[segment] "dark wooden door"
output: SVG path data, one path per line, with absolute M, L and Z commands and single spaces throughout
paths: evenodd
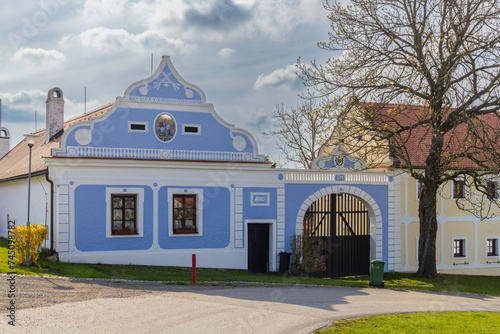
M 269 268 L 269 224 L 248 224 L 248 270 L 257 273 L 261 273 L 268 272 Z

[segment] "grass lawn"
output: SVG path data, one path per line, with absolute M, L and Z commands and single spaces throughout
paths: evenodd
M 50 275 L 84 278 L 105 278 L 154 281 L 169 281 L 180 284 L 184 284 L 191 281 L 191 268 L 149 266 L 121 265 L 88 264 L 53 262 L 47 261 L 41 257 L 36 265 L 29 267 L 18 266 L 12 270 L 8 267 L 7 256 L 7 240 L 0 237 L 0 272 L 14 272 L 19 274 Z M 486 276 L 441 275 L 439 280 L 430 280 L 412 277 L 412 274 L 402 273 L 385 273 L 384 278 L 385 288 L 432 291 L 461 292 L 494 295 L 500 295 L 500 277 Z M 274 283 L 305 284 L 362 287 L 369 287 L 370 277 L 366 276 L 337 278 L 334 279 L 288 275 L 276 273 L 256 274 L 241 270 L 202 269 L 197 268 L 197 282 L 233 282 L 231 281 Z
M 331 327 L 327 329 L 314 332 L 319 334 L 336 333 L 441 333 L 496 333 L 500 327 L 500 313 L 474 312 L 424 312 L 421 313 L 395 314 L 337 321 L 333 323 Z

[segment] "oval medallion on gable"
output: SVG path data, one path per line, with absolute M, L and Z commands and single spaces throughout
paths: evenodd
M 162 141 L 167 142 L 171 141 L 175 136 L 176 130 L 176 126 L 174 118 L 168 113 L 163 113 L 158 116 L 155 122 L 155 133 L 158 139 Z

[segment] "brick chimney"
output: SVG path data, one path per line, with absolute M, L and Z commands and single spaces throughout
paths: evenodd
M 7 128 L 1 126 L 2 107 L 1 102 L 2 104 L 2 100 L 0 98 L 0 159 L 7 154 L 10 150 L 10 134 Z
M 56 87 L 49 90 L 46 102 L 46 138 L 45 142 L 47 143 L 57 134 L 63 130 L 64 118 L 64 103 L 63 94 L 61 89 Z

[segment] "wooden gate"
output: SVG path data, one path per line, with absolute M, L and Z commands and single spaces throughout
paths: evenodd
M 343 193 L 323 196 L 310 205 L 304 217 L 303 228 L 304 236 L 319 238 L 324 247 L 326 269 L 324 273 L 324 277 L 333 277 L 363 275 L 369 274 L 370 248 L 370 239 L 369 216 L 367 208 L 357 197 Z

